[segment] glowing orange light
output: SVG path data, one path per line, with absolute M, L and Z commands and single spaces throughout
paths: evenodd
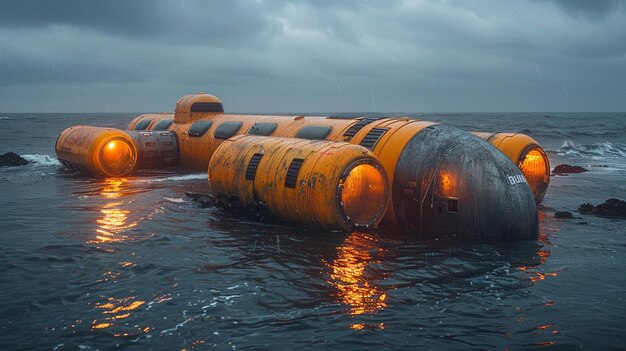
M 121 176 L 129 174 L 134 168 L 136 157 L 136 153 L 134 147 L 127 141 L 119 138 L 107 142 L 102 148 L 100 152 L 100 162 L 104 171 L 111 176 Z
M 457 196 L 456 195 L 456 176 L 454 173 L 450 172 L 442 171 L 440 175 L 440 180 L 442 188 L 443 195 L 449 197 Z
M 342 197 L 343 208 L 346 215 L 352 223 L 358 224 L 371 223 L 373 218 L 380 218 L 388 200 L 387 195 L 385 178 L 380 170 L 373 166 L 368 164 L 362 164 L 352 168 L 343 182 Z
M 540 149 L 532 149 L 518 161 L 518 166 L 524 175 L 536 199 L 541 200 L 547 188 L 549 180 L 549 164 L 546 156 Z

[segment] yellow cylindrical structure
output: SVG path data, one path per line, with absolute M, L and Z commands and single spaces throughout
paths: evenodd
M 343 118 L 312 116 L 270 116 L 225 114 L 220 100 L 212 94 L 187 95 L 178 100 L 174 115 L 142 115 L 130 123 L 128 133 L 105 128 L 77 127 L 64 131 L 57 143 L 57 153 L 61 162 L 84 173 L 99 175 L 126 175 L 138 166 L 158 167 L 167 164 L 189 169 L 208 170 L 211 189 L 221 204 L 267 212 L 287 222 L 325 230 L 367 228 L 382 225 L 394 225 L 421 235 L 458 234 L 485 238 L 532 239 L 537 237 L 537 203 L 541 201 L 549 181 L 549 163 L 544 151 L 532 138 L 522 134 L 500 133 L 474 133 L 487 142 L 456 128 L 408 118 Z
M 318 116 L 284 116 L 238 115 L 224 114 L 221 100 L 213 95 L 205 94 L 186 95 L 177 101 L 175 115 L 157 115 L 151 114 L 139 116 L 128 127 L 132 130 L 152 130 L 159 124 L 174 119 L 174 123 L 167 127 L 176 133 L 180 144 L 180 167 L 201 170 L 205 169 L 215 149 L 225 140 L 235 135 L 250 134 L 270 136 L 339 141 L 344 141 L 359 145 L 365 139 L 366 144 L 379 137 L 377 148 L 372 150 L 383 162 L 392 182 L 395 162 L 403 144 L 394 140 L 390 145 L 382 139 L 391 139 L 392 132 L 388 133 L 380 130 L 393 130 L 404 124 L 415 124 L 410 128 L 403 128 L 403 138 L 410 138 L 414 132 L 414 127 L 423 123 L 427 125 L 432 123 L 406 118 L 338 118 Z M 474 134 L 488 141 L 511 159 L 523 172 L 530 184 L 537 203 L 541 202 L 549 183 L 549 163 L 544 151 L 535 140 L 526 135 L 517 133 L 495 133 L 475 132 Z M 229 133 L 218 133 L 220 128 L 226 129 Z M 386 153 L 392 153 L 395 157 L 387 158 Z M 373 130 L 373 135 L 367 135 Z
M 364 126 L 350 139 L 350 143 L 361 145 L 371 150 L 377 157 L 383 165 L 387 173 L 390 184 L 394 184 L 394 180 L 397 164 L 401 154 L 408 142 L 418 133 L 426 127 L 437 124 L 433 122 L 421 121 L 406 118 L 400 119 L 385 118 L 373 121 Z M 396 216 L 394 212 L 393 198 L 390 198 L 390 203 L 386 214 L 384 220 L 386 224 L 396 224 Z
M 124 176 L 130 174 L 133 170 L 137 161 L 137 149 L 131 136 L 124 132 L 116 129 L 85 126 L 75 126 L 64 130 L 58 138 L 55 146 L 57 157 L 62 164 L 69 168 L 86 174 L 98 176 Z
M 346 143 L 287 138 L 271 138 L 260 136 L 246 135 L 231 138 L 225 141 L 217 148 L 208 166 L 208 173 L 211 190 L 224 205 L 234 201 L 244 206 L 265 208 L 284 221 L 304 226 L 329 230 L 346 230 L 375 227 L 382 218 L 388 203 L 389 189 L 386 173 L 382 165 L 370 151 L 363 147 Z
M 549 185 L 550 177 L 550 167 L 548 158 L 545 152 L 538 142 L 528 135 L 519 133 L 504 133 L 474 132 L 474 134 L 490 143 L 502 152 L 518 166 L 524 175 L 532 191 L 537 204 L 541 203 Z

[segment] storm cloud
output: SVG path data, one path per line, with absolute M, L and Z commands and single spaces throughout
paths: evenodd
M 626 111 L 626 1 L 612 0 L 588 1 L 569 0 L 481 1 L 448 0 L 434 1 L 210 1 L 29 1 L 0 1 L 0 112 L 171 111 L 180 95 L 202 91 L 220 96 L 229 112 L 342 112 L 513 111 Z

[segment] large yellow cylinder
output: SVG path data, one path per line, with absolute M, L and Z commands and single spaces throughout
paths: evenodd
M 386 173 L 381 163 L 366 148 L 346 143 L 287 138 L 271 138 L 260 136 L 245 135 L 234 137 L 225 141 L 217 148 L 208 166 L 209 181 L 212 193 L 224 204 L 235 202 L 246 207 L 266 208 L 277 217 L 287 222 L 325 230 L 351 230 L 357 228 L 371 228 L 376 226 L 382 218 L 388 203 L 389 189 Z
M 487 141 L 502 152 L 518 166 L 527 180 L 537 204 L 541 203 L 549 185 L 550 177 L 550 167 L 548 158 L 542 147 L 531 137 L 525 134 L 517 133 L 504 133 L 474 132 L 474 134 Z
M 75 126 L 64 130 L 57 140 L 55 147 L 58 160 L 67 167 L 85 174 L 99 176 L 124 176 L 130 174 L 133 170 L 137 161 L 137 149 L 131 136 L 124 132 L 116 129 L 85 126 Z
M 228 137 L 245 134 L 325 140 L 342 141 L 359 144 L 364 141 L 366 145 L 374 140 L 378 145 L 374 152 L 383 163 L 392 180 L 396 157 L 387 158 L 386 153 L 398 154 L 397 149 L 402 144 L 395 141 L 388 145 L 382 139 L 391 139 L 392 134 L 382 131 L 383 135 L 376 135 L 383 130 L 393 130 L 404 124 L 421 123 L 428 123 L 406 118 L 336 118 L 320 116 L 273 116 L 224 114 L 221 100 L 213 95 L 205 94 L 186 95 L 177 101 L 175 116 L 150 114 L 140 116 L 131 122 L 129 130 L 141 129 L 152 130 L 160 124 L 165 125 L 168 121 L 175 120 L 168 129 L 176 132 L 180 145 L 180 167 L 201 170 L 205 169 L 215 149 Z M 495 133 L 475 132 L 474 134 L 488 141 L 511 159 L 523 172 L 530 184 L 537 203 L 541 202 L 549 182 L 549 163 L 544 151 L 535 140 L 524 134 L 512 133 Z M 232 134 L 224 135 L 217 135 L 218 130 L 225 123 L 231 125 Z M 412 128 L 404 128 L 403 135 Z M 200 133 L 192 132 L 200 129 Z

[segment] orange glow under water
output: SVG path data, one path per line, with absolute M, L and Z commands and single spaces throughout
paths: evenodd
M 351 223 L 362 225 L 375 225 L 376 220 L 382 217 L 385 206 L 388 200 L 388 195 L 386 185 L 385 178 L 381 171 L 369 164 L 362 164 L 353 168 L 346 177 L 343 184 L 342 195 L 343 208 Z

